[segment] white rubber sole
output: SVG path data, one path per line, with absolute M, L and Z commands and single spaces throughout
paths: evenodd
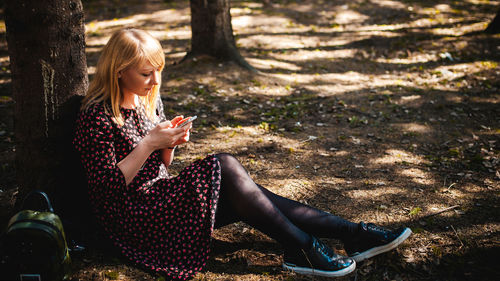
M 405 228 L 405 230 L 401 233 L 402 234 L 388 244 L 372 248 L 368 250 L 361 253 L 355 254 L 352 256 L 349 257 L 353 259 L 357 262 L 360 262 L 364 260 L 380 254 L 391 250 L 395 248 L 401 244 L 403 242 L 410 236 L 412 232 L 410 228 Z
M 314 269 L 312 268 L 296 266 L 297 265 L 283 263 L 283 268 L 286 270 L 292 271 L 298 273 L 298 274 L 311 275 L 326 277 L 339 277 L 344 276 L 354 271 L 356 267 L 356 263 L 354 261 L 350 266 L 340 270 L 336 271 L 327 271 Z

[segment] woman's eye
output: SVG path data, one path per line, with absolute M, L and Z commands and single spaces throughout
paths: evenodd
M 141 74 L 145 77 L 147 77 L 151 74 L 149 73 L 143 73 Z

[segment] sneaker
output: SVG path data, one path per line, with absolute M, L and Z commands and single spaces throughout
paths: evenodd
M 394 231 L 391 231 L 371 223 L 367 224 L 360 222 L 359 227 L 361 232 L 356 237 L 345 242 L 344 245 L 347 254 L 357 262 L 359 262 L 377 255 L 394 249 L 410 236 L 412 232 L 409 228 L 401 228 Z
M 314 275 L 328 277 L 337 277 L 346 275 L 355 270 L 356 263 L 353 259 L 338 255 L 329 247 L 319 240 L 312 236 L 312 244 L 309 250 L 301 249 L 298 251 L 285 251 L 284 258 L 283 268 L 301 274 Z

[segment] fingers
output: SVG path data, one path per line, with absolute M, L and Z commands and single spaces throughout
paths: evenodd
M 175 145 L 178 145 L 183 144 L 189 141 L 189 137 L 190 135 L 188 130 L 184 135 L 180 136 L 175 142 Z
M 183 139 L 186 143 L 187 142 L 189 141 L 190 133 L 190 132 L 189 129 L 183 137 Z
M 189 123 L 185 123 L 187 122 L 191 123 L 192 120 L 190 119 L 193 117 L 187 117 L 185 118 L 184 118 L 178 122 L 177 126 L 184 126 L 188 124 Z
M 187 119 L 181 116 L 177 116 L 170 121 L 166 121 L 159 123 L 155 129 L 150 132 L 157 137 L 154 138 L 158 140 L 159 146 L 164 147 L 169 147 L 185 143 L 189 141 L 190 131 L 192 127 L 191 123 L 183 127 L 175 127 Z
M 172 137 L 173 137 L 177 140 L 184 138 L 189 132 L 190 128 L 190 126 L 185 126 L 187 127 L 177 128 L 169 128 L 170 131 L 171 129 Z
M 190 134 L 191 124 L 181 128 L 175 128 L 170 130 L 176 130 L 175 135 L 175 145 L 179 145 L 185 143 L 189 141 Z
M 158 125 L 161 129 L 165 129 L 173 127 L 173 125 L 171 121 L 165 121 L 158 124 Z
M 177 116 L 173 118 L 170 122 L 172 123 L 173 127 L 175 127 L 183 120 L 183 116 L 181 115 L 182 116 Z

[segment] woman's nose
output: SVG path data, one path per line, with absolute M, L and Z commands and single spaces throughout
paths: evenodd
M 150 81 L 150 83 L 154 85 L 158 85 L 159 83 L 159 73 L 155 72 Z

